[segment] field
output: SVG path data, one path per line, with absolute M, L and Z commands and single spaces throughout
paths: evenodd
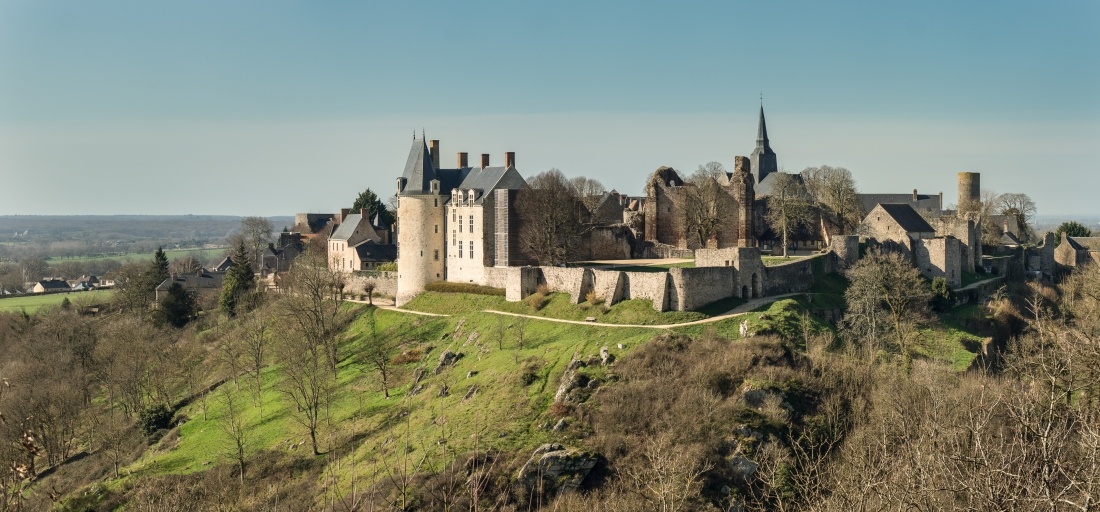
M 64 299 L 68 298 L 75 305 L 96 304 L 105 302 L 110 300 L 113 290 L 94 290 L 89 291 L 40 295 L 29 295 L 10 297 L 0 299 L 0 312 L 17 312 L 21 310 L 31 314 L 40 308 L 60 305 Z
M 105 255 L 70 257 L 51 257 L 47 261 L 52 264 L 71 261 L 76 262 L 84 262 L 97 261 L 111 259 L 117 260 L 123 263 L 129 263 L 139 261 L 152 261 L 154 252 L 141 252 L 139 253 L 120 253 Z M 211 259 L 217 258 L 223 253 L 223 249 L 184 248 L 186 249 L 175 249 L 165 250 L 166 257 L 170 261 L 190 255 L 194 256 L 200 263 L 204 263 Z

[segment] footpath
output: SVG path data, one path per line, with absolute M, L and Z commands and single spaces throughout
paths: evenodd
M 481 312 L 507 316 L 520 317 L 529 319 L 571 324 L 618 328 L 640 328 L 665 329 L 711 323 L 742 315 L 760 307 L 784 298 L 804 294 L 802 293 L 792 293 L 753 299 L 724 313 L 700 320 L 671 324 L 625 324 L 593 322 L 578 320 L 571 320 L 486 309 Z M 452 315 L 430 313 L 404 309 L 395 306 L 392 300 L 386 299 L 374 299 L 373 304 L 380 309 L 425 316 L 440 317 L 446 317 Z M 349 302 L 368 304 L 366 300 L 345 300 Z

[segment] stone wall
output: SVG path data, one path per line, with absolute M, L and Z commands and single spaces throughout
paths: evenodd
M 581 244 L 586 252 L 582 257 L 591 260 L 611 260 L 630 259 L 633 254 L 635 239 L 629 227 L 620 224 L 618 225 L 593 227 L 586 235 L 585 242 Z
M 952 237 L 915 240 L 912 247 L 912 254 L 914 266 L 925 276 L 931 279 L 938 277 L 945 278 L 949 286 L 953 288 L 960 287 L 962 282 L 962 265 L 963 251 L 961 242 L 957 239 Z
M 669 307 L 668 293 L 669 285 L 669 272 L 622 272 L 624 279 L 623 295 L 625 299 L 646 299 L 651 300 L 655 311 L 667 311 Z
M 623 272 L 610 270 L 598 270 L 592 269 L 591 273 L 593 277 L 593 291 L 597 297 L 601 298 L 609 305 L 615 304 L 624 300 L 625 294 L 625 277 Z
M 668 273 L 672 284 L 672 288 L 669 298 L 669 309 L 680 311 L 694 310 L 716 301 L 736 295 L 734 286 L 737 279 L 737 270 L 731 266 L 723 267 L 671 268 Z
M 815 276 L 832 272 L 835 267 L 834 263 L 836 256 L 832 253 L 818 255 L 781 265 L 772 266 L 765 269 L 765 274 L 763 290 L 763 296 L 808 292 L 812 288 L 815 281 Z
M 541 271 L 541 278 L 539 284 L 545 285 L 549 290 L 559 292 L 569 293 L 573 303 L 580 303 L 583 299 L 581 292 L 582 281 L 586 269 L 582 268 L 540 267 Z
M 375 275 L 359 274 L 348 274 L 345 281 L 346 283 L 345 292 L 353 294 L 366 294 L 365 285 L 369 282 L 375 284 L 374 295 L 378 296 L 395 297 L 397 293 L 397 272 L 379 272 Z
M 839 235 L 831 237 L 830 248 L 836 255 L 836 263 L 839 269 L 847 269 L 852 267 L 859 260 L 859 237 L 854 235 Z

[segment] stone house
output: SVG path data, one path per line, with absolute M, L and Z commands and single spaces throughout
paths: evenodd
M 225 273 L 201 269 L 196 272 L 172 275 L 160 283 L 155 289 L 155 299 L 159 304 L 167 295 L 168 288 L 174 283 L 178 283 L 187 291 L 192 292 L 197 300 L 201 300 L 216 296 L 220 293 Z
M 1061 241 L 1054 251 L 1054 259 L 1057 264 L 1066 269 L 1071 269 L 1076 268 L 1088 262 L 1094 262 L 1100 259 L 1100 237 L 1075 237 L 1067 236 L 1063 231 Z
M 390 234 L 389 230 L 376 225 L 378 216 L 373 223 L 369 218 L 368 213 L 365 209 L 359 213 L 348 214 L 342 221 L 328 239 L 327 246 L 329 269 L 347 272 L 358 270 L 367 270 L 363 266 L 363 255 L 367 255 L 368 260 L 371 264 L 370 269 L 382 262 L 373 259 L 384 256 L 384 252 L 370 249 L 362 254 L 356 248 L 362 244 L 384 245 L 390 245 Z
M 938 236 L 934 228 L 909 204 L 880 204 L 874 207 L 864 219 L 859 228 L 860 235 L 881 244 L 885 250 L 894 250 L 902 252 L 911 258 L 914 266 L 925 276 L 929 278 L 943 277 L 951 287 L 960 287 L 962 282 L 964 252 L 963 245 L 955 236 Z M 969 230 L 973 232 L 972 222 Z

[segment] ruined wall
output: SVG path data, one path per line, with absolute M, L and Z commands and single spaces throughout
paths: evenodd
M 578 303 L 583 300 L 583 296 L 581 292 L 582 282 L 586 268 L 537 267 L 541 269 L 541 279 L 539 284 L 543 284 L 551 291 L 557 292 L 570 293 L 572 303 Z
M 695 268 L 671 268 L 669 272 L 672 288 L 669 298 L 669 309 L 679 311 L 685 311 L 697 309 L 713 302 L 733 296 L 737 273 L 736 269 L 732 267 L 699 267 Z
M 739 256 L 738 248 L 725 248 L 723 249 L 699 249 L 695 251 L 695 267 L 733 267 Z
M 952 237 L 917 240 L 913 242 L 912 255 L 914 266 L 925 276 L 931 279 L 942 277 L 946 279 L 949 286 L 953 288 L 960 287 L 962 282 L 962 245 L 960 241 Z
M 772 266 L 765 269 L 764 288 L 763 296 L 768 296 L 792 293 L 800 293 L 809 291 L 813 286 L 816 276 L 832 272 L 835 267 L 834 263 L 836 256 L 832 253 L 818 255 L 781 265 Z
M 630 259 L 633 254 L 635 239 L 629 227 L 622 225 L 615 225 L 611 226 L 595 226 L 586 235 L 585 240 L 581 245 L 587 252 L 581 257 L 591 260 L 609 260 Z
M 858 262 L 859 256 L 859 237 L 854 235 L 838 235 L 831 237 L 830 248 L 836 255 L 836 264 L 839 269 L 847 269 L 852 267 Z

